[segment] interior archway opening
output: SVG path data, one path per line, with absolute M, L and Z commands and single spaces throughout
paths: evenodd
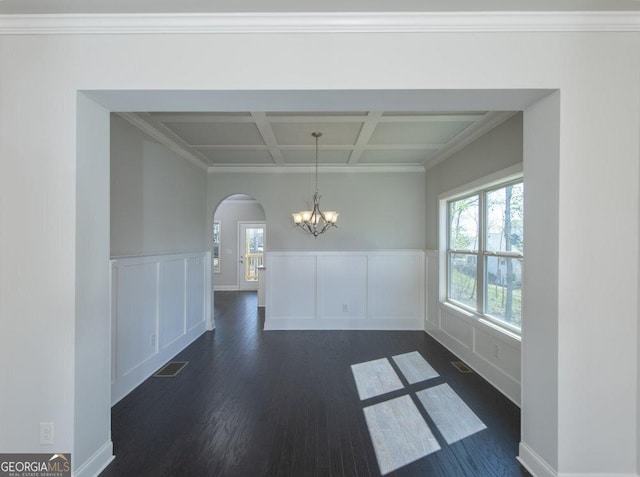
M 263 206 L 252 195 L 244 193 L 236 193 L 228 196 L 218 204 L 212 216 L 211 233 L 211 250 L 212 294 L 214 306 L 216 292 L 242 291 L 255 292 L 257 296 L 258 306 L 264 307 L 264 282 L 265 256 L 267 249 L 266 216 Z M 215 323 L 215 306 L 212 307 L 212 322 Z

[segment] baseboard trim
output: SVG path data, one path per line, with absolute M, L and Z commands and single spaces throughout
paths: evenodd
M 264 328 L 265 331 L 285 330 L 322 330 L 326 331 L 337 330 L 361 330 L 384 331 L 422 331 L 421 325 L 422 321 L 421 317 L 417 317 L 408 319 L 372 319 L 371 318 L 353 318 L 349 319 L 345 318 L 322 318 L 318 319 L 300 318 L 266 318 Z
M 116 404 L 139 386 L 164 364 L 189 346 L 207 331 L 206 324 L 203 322 L 172 343 L 150 357 L 138 366 L 134 377 L 126 379 L 126 376 L 121 376 L 111 385 L 112 398 L 111 407 Z
M 239 291 L 239 286 L 235 285 L 218 285 L 214 286 L 214 291 Z
M 593 473 L 589 472 L 571 473 L 558 472 L 552 468 L 549 464 L 534 451 L 524 442 L 520 442 L 519 447 L 519 455 L 516 457 L 522 466 L 535 477 L 640 477 L 638 473 Z
M 517 458 L 521 465 L 535 477 L 559 477 L 557 472 L 543 459 L 525 443 L 520 442 L 519 447 L 519 454 Z
M 75 471 L 73 473 L 74 477 L 93 477 L 97 476 L 113 461 L 115 457 L 113 454 L 113 445 L 111 440 L 109 440 Z
M 560 473 L 556 475 L 559 477 L 639 477 L 639 474 L 635 473 Z
M 574 473 L 562 473 L 558 474 L 558 477 L 639 477 L 639 474 L 626 474 L 628 473 L 620 474 L 613 474 L 610 472 L 605 473 L 607 474 L 599 473 L 595 474 L 583 472 L 578 474 Z

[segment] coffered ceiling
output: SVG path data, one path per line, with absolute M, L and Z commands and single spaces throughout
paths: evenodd
M 411 168 L 422 169 L 435 163 L 511 116 L 513 112 L 490 112 L 482 111 L 448 112 L 343 111 L 337 112 L 278 112 L 250 111 L 245 112 L 137 113 L 119 113 L 123 117 L 172 149 L 192 161 L 211 169 L 278 168 L 282 169 L 313 166 L 315 159 L 315 144 L 312 132 L 322 133 L 319 143 L 319 164 L 324 167 L 331 166 L 345 168 Z

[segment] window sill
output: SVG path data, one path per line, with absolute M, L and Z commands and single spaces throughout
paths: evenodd
M 520 335 L 495 323 L 491 320 L 482 315 L 465 309 L 449 302 L 440 302 L 441 308 L 448 312 L 464 319 L 486 332 L 488 332 L 497 338 L 512 344 L 516 343 L 519 345 L 522 340 Z

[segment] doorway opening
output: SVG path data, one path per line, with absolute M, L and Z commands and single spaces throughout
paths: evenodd
M 214 291 L 258 290 L 258 280 L 259 270 L 264 267 L 264 257 L 266 250 L 266 220 L 264 210 L 260 203 L 253 197 L 247 194 L 233 194 L 222 201 L 214 211 L 212 233 L 213 240 L 212 247 L 212 283 Z
M 239 256 L 239 267 L 238 274 L 240 290 L 258 290 L 259 271 L 264 268 L 264 262 L 265 242 L 266 236 L 265 232 L 266 228 L 264 222 L 258 223 L 251 223 L 239 222 L 239 242 L 238 246 Z
M 499 96 L 503 94 L 500 90 L 493 93 L 483 91 L 476 94 L 461 95 L 456 92 L 447 92 L 466 99 L 465 110 L 474 109 L 489 109 L 498 105 L 504 110 L 507 106 L 513 109 L 525 109 L 530 118 L 525 123 L 525 144 L 529 145 L 524 154 L 525 164 L 529 169 L 529 184 L 545 190 L 546 194 L 535 195 L 536 199 L 543 196 L 548 197 L 547 202 L 541 203 L 531 200 L 530 210 L 535 210 L 538 216 L 548 218 L 549 210 L 557 212 L 557 195 L 548 193 L 549 189 L 557 192 L 557 181 L 551 189 L 548 183 L 549 175 L 544 171 L 557 169 L 558 158 L 557 149 L 549 146 L 550 152 L 545 149 L 533 148 L 530 144 L 556 144 L 559 128 L 558 114 L 559 108 L 556 97 L 550 102 L 543 98 L 543 103 L 534 101 L 541 99 L 528 97 L 526 92 L 516 99 L 512 96 L 492 98 L 492 94 Z M 93 356 L 87 356 L 88 347 L 79 347 L 75 356 L 76 370 L 76 389 L 77 407 L 85 406 L 90 403 L 91 408 L 99 408 L 102 412 L 98 417 L 88 420 L 82 429 L 78 428 L 75 433 L 76 440 L 81 442 L 83 437 L 98 426 L 102 429 L 107 430 L 109 402 L 107 398 L 99 395 L 98 390 L 105 388 L 96 385 L 96 381 L 100 384 L 109 383 L 109 370 L 102 365 L 99 371 L 90 368 L 85 362 L 90 357 L 94 361 L 93 355 L 100 357 L 108 356 L 108 344 L 103 338 L 108 335 L 103 329 L 109 322 L 108 317 L 94 313 L 90 307 L 85 307 L 76 312 L 76 322 L 81 324 L 76 335 L 76 343 L 90 342 L 103 344 L 106 351 L 96 354 L 92 348 Z M 109 288 L 108 284 L 109 276 L 107 267 L 94 266 L 96 244 L 103 244 L 102 248 L 108 252 L 109 248 L 109 234 L 104 232 L 108 227 L 109 214 L 97 215 L 93 213 L 79 216 L 78 221 L 80 231 L 94 238 L 94 241 L 84 240 L 78 243 L 90 243 L 92 247 L 78 248 L 76 255 L 79 266 L 76 294 L 82 299 L 89 297 L 90 285 L 98 284 L 95 289 L 101 290 L 100 299 L 108 299 Z M 524 423 L 531 422 L 533 416 L 537 416 L 541 407 L 538 403 L 545 403 L 544 408 L 550 408 L 546 403 L 557 401 L 557 381 L 552 371 L 542 373 L 539 369 L 554 370 L 553 364 L 557 362 L 557 349 L 553 349 L 546 358 L 550 365 L 540 367 L 539 361 L 523 355 L 522 374 L 530 384 L 530 389 L 535 387 L 538 394 L 542 389 L 546 399 L 538 399 L 522 408 Z M 549 317 L 544 323 L 531 322 L 526 332 L 535 339 L 543 334 L 537 332 L 542 327 L 551 327 L 557 320 L 557 283 L 547 280 L 530 280 L 542 284 L 531 289 L 527 306 L 533 315 Z M 553 250 L 554 238 L 557 243 L 557 227 L 550 231 L 548 227 L 539 226 L 529 227 L 529 234 L 535 239 L 528 243 L 539 243 L 529 256 L 538 257 L 549 250 Z M 94 163 L 108 164 L 108 148 L 101 143 L 87 141 L 95 148 L 102 147 L 100 154 L 89 154 L 90 148 L 79 148 L 78 162 L 88 171 L 96 171 L 94 175 L 102 174 L 102 169 L 93 167 Z M 225 234 L 233 231 L 235 227 L 227 228 L 221 222 L 219 228 L 220 241 L 218 247 L 218 267 L 220 271 L 212 273 L 214 289 L 222 285 L 220 274 L 226 269 L 238 269 L 236 256 L 232 267 L 227 267 L 225 263 L 230 262 L 223 244 Z M 96 129 L 108 132 L 109 124 L 103 108 L 94 107 L 93 103 L 79 111 L 79 118 L 88 120 L 78 120 L 79 124 L 97 124 Z M 108 187 L 89 187 L 93 184 L 82 175 L 82 192 L 100 204 L 108 204 L 109 198 L 108 181 L 99 183 Z M 150 107 L 148 102 L 140 100 L 137 104 L 131 96 L 127 96 L 131 110 L 165 110 L 169 108 L 160 99 Z M 94 92 L 90 96 L 108 109 L 117 110 L 123 107 L 113 99 L 109 99 L 110 92 Z M 533 265 L 528 273 L 532 279 L 548 275 L 549 261 L 532 259 Z M 395 109 L 411 108 L 403 105 L 401 99 L 418 93 L 407 91 L 403 92 L 387 91 L 374 93 L 383 97 L 387 94 L 394 94 L 393 105 L 398 104 Z M 246 110 L 245 102 L 251 101 L 252 96 L 246 92 L 240 92 L 245 98 L 235 106 L 240 110 Z M 436 104 L 442 109 L 443 104 L 452 105 L 449 109 L 462 108 L 458 103 L 441 98 Z M 554 425 L 549 425 L 550 433 L 549 442 L 557 441 L 557 435 L 553 434 Z M 92 137 L 95 131 L 91 130 L 91 135 L 79 131 L 78 138 Z M 85 325 L 99 320 L 102 328 Z M 417 103 L 428 109 L 430 102 L 425 100 Z M 537 342 L 533 341 L 534 345 L 529 345 L 529 354 L 533 354 Z M 233 101 L 233 93 L 223 92 L 226 98 Z M 286 110 L 287 101 L 283 101 L 279 106 L 280 110 Z M 340 102 L 342 108 L 347 108 L 351 102 Z M 535 93 L 543 97 L 546 91 L 540 90 Z M 535 224 L 548 223 L 548 220 L 538 220 Z M 551 415 L 550 420 L 557 421 L 557 416 Z M 557 261 L 552 260 L 551 266 L 557 266 Z M 97 415 L 94 411 L 83 415 Z M 143 92 L 138 95 L 145 100 Z M 218 92 L 207 92 L 214 96 Z M 356 98 L 357 94 L 348 92 Z M 537 311 L 549 311 L 544 314 Z M 546 340 L 552 342 L 552 336 Z M 538 310 L 543 307 L 549 308 L 544 310 Z M 412 105 L 418 104 L 413 100 Z M 108 177 L 108 173 L 102 176 Z M 546 299 L 534 299 L 542 297 Z

